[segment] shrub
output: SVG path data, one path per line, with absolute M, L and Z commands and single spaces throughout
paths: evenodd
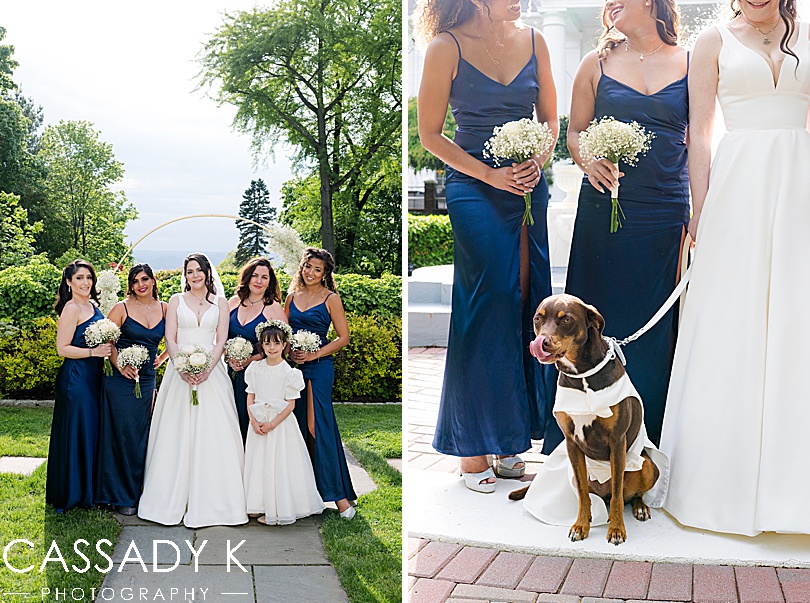
M 56 345 L 57 321 L 52 317 L 41 317 L 35 319 L 12 335 L 0 338 L 0 393 L 3 397 L 44 399 L 53 397 L 55 377 L 64 360 L 57 354 Z
M 416 268 L 425 266 L 453 264 L 453 236 L 449 218 L 445 215 L 432 215 L 420 216 L 408 214 L 408 254 L 409 262 Z
M 335 380 L 333 399 L 341 401 L 398 401 L 402 399 L 402 326 L 400 317 L 384 318 L 373 316 L 348 315 L 350 334 L 350 343 L 335 354 Z
M 12 266 L 0 271 L 0 317 L 9 321 L 18 326 L 24 325 L 39 317 L 53 315 L 53 308 L 61 276 L 61 270 L 49 262 L 42 256 L 35 256 L 26 264 L 19 266 Z
M 396 275 L 386 274 L 377 279 L 368 276 L 356 274 L 335 274 L 335 281 L 346 312 L 359 315 L 375 315 L 384 317 L 391 316 L 400 317 L 402 310 L 402 278 Z

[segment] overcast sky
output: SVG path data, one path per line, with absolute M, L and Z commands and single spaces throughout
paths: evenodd
M 121 2 L 95 0 L 28 0 L 24 2 L 1 2 L 0 25 L 6 29 L 6 39 L 1 43 L 15 46 L 14 59 L 20 64 L 13 76 L 24 93 L 44 108 L 45 126 L 62 120 L 89 120 L 101 134 L 102 140 L 112 144 L 116 158 L 123 162 L 126 174 L 122 187 L 140 215 L 126 230 L 131 242 L 167 219 L 194 213 L 237 213 L 242 194 L 252 179 L 262 178 L 270 190 L 274 205 L 280 206 L 279 191 L 282 183 L 292 177 L 287 151 L 279 146 L 273 162 L 254 168 L 248 137 L 232 131 L 230 124 L 236 109 L 229 106 L 220 107 L 195 88 L 196 56 L 205 41 L 222 23 L 224 11 L 250 10 L 255 0 L 145 0 Z M 219 218 L 182 221 L 147 237 L 138 250 L 225 251 L 236 248 L 238 233 L 233 223 Z

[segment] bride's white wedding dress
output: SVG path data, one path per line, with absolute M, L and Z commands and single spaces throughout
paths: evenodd
M 242 524 L 248 521 L 242 478 L 244 455 L 231 384 L 223 363 L 218 361 L 205 382 L 198 386 L 199 406 L 191 406 L 191 386 L 182 380 L 172 364 L 168 364 L 156 402 L 149 435 L 146 463 L 144 489 L 138 508 L 138 517 L 166 525 L 174 525 L 182 522 L 189 527 Z M 202 316 L 198 325 L 196 316 L 179 294 L 177 345 L 196 344 L 212 349 L 217 329 L 219 309 L 215 302 Z
M 807 25 L 801 23 L 793 49 L 801 61 L 786 55 L 776 83 L 765 59 L 739 41 L 726 26 L 718 26 L 722 39 L 717 92 L 728 132 L 718 147 L 712 164 L 709 190 L 700 222 L 692 272 L 673 365 L 660 449 L 670 458 L 670 482 L 664 508 L 682 524 L 714 531 L 750 535 L 766 531 L 810 533 L 810 515 L 805 506 L 810 498 L 810 480 L 806 480 L 807 428 L 810 423 L 810 396 L 805 380 L 810 372 L 810 347 L 807 342 L 810 289 L 810 136 L 806 128 L 810 98 L 810 48 Z

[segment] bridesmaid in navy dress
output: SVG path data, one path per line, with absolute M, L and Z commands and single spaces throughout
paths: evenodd
M 493 134 L 493 128 L 524 117 L 547 123 L 556 139 L 558 131 L 556 96 L 547 47 L 541 33 L 520 23 L 520 3 L 515 0 L 421 0 L 417 10 L 416 38 L 427 47 L 418 101 L 419 136 L 424 147 L 447 163 L 447 206 L 454 234 L 454 275 L 450 329 L 441 402 L 433 446 L 440 452 L 459 457 L 465 486 L 477 492 L 494 492 L 495 475 L 520 478 L 526 466 L 516 455 L 531 448 L 531 438 L 544 440 L 544 451 L 550 451 L 563 438 L 551 414 L 556 376 L 554 368 L 538 364 L 527 351 L 533 337 L 532 316 L 540 301 L 551 293 L 546 214 L 549 191 L 541 169 L 547 155 L 498 168 L 482 155 L 484 144 Z M 458 126 L 453 141 L 441 133 L 449 101 Z M 532 192 L 533 226 L 522 224 L 525 192 Z M 494 475 L 488 455 L 495 455 Z
M 112 352 L 113 375 L 103 377 L 100 405 L 99 437 L 95 486 L 95 504 L 112 505 L 115 511 L 127 516 L 136 514 L 143 483 L 147 445 L 156 380 L 156 370 L 167 357 L 166 351 L 158 357 L 158 346 L 164 335 L 167 304 L 159 300 L 156 282 L 152 269 L 148 264 L 137 264 L 131 268 L 128 274 L 127 298 L 113 306 L 108 318 L 120 326 L 121 336 Z M 149 360 L 138 370 L 131 366 L 119 367 L 117 363 L 118 351 L 134 345 L 141 345 L 149 350 Z M 138 398 L 134 393 L 135 378 L 138 374 L 142 397 Z
M 337 423 L 332 405 L 332 388 L 334 381 L 334 353 L 349 344 L 349 330 L 343 306 L 333 281 L 334 259 L 328 251 L 315 248 L 307 248 L 291 286 L 291 291 L 285 300 L 285 311 L 293 331 L 306 330 L 320 335 L 322 348 L 317 352 L 292 351 L 291 356 L 303 373 L 306 386 L 295 406 L 294 412 L 311 455 L 317 488 L 323 500 L 335 502 L 341 516 L 347 519 L 354 517 L 355 510 L 351 503 L 357 498 L 352 485 Z M 337 338 L 329 342 L 327 338 L 330 323 L 334 325 Z
M 58 514 L 75 507 L 92 507 L 94 502 L 93 479 L 98 432 L 99 400 L 104 357 L 110 356 L 113 345 L 108 343 L 92 348 L 87 347 L 84 337 L 85 329 L 104 317 L 98 307 L 95 272 L 91 264 L 83 260 L 75 260 L 65 267 L 59 287 L 55 309 L 59 318 L 57 334 L 57 353 L 65 359 L 57 375 L 55 386 L 55 401 L 49 446 L 46 491 L 46 502 L 53 505 Z
M 689 215 L 689 188 L 686 140 L 688 117 L 687 75 L 689 58 L 687 50 L 677 44 L 678 10 L 674 0 L 628 0 L 618 3 L 608 0 L 603 11 L 604 30 L 598 49 L 585 56 L 574 81 L 568 143 L 573 158 L 586 172 L 579 200 L 565 290 L 598 308 L 606 320 L 605 334 L 622 340 L 645 324 L 662 305 L 678 282 L 680 252 Z M 651 441 L 659 443 L 677 331 L 677 313 L 673 307 L 653 329 L 625 347 L 627 369 L 644 403 L 646 428 Z M 611 116 L 626 123 L 634 120 L 655 134 L 650 151 L 620 177 L 619 200 L 626 218 L 617 233 L 609 234 L 610 187 L 617 179 L 618 168 L 605 159 L 587 165 L 579 153 L 579 135 L 594 117 Z
M 257 350 L 256 326 L 264 321 L 276 319 L 288 322 L 286 315 L 281 305 L 281 294 L 278 280 L 271 263 L 265 258 L 258 257 L 251 260 L 241 269 L 235 293 L 228 302 L 230 312 L 228 338 L 241 337 L 251 342 L 256 353 L 248 359 L 241 362 L 234 359 L 228 359 L 229 373 L 232 378 L 235 401 L 243 443 L 245 442 L 249 425 L 249 417 L 247 411 L 247 395 L 244 371 L 253 361 L 262 360 L 262 355 Z

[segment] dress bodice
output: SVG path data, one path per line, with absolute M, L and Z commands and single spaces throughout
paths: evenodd
M 717 26 L 723 43 L 718 59 L 719 75 L 717 95 L 728 131 L 774 129 L 806 129 L 808 106 L 810 99 L 810 45 L 808 41 L 808 26 L 802 22 L 798 28 L 798 38 L 792 49 L 800 59 L 799 64 L 789 53 L 783 60 L 776 85 L 770 67 L 764 57 L 742 43 L 727 26 Z
M 219 309 L 215 299 L 213 304 L 206 309 L 198 324 L 196 314 L 187 305 L 181 293 L 177 310 L 178 326 L 177 341 L 178 345 L 194 344 L 204 346 L 211 350 L 213 346 L 218 324 Z
M 326 300 L 317 305 L 310 308 L 303 312 L 298 309 L 293 298 L 290 302 L 289 323 L 295 333 L 301 330 L 306 330 L 318 334 L 321 339 L 321 348 L 328 343 L 327 336 L 331 320 L 331 316 L 326 305 Z
M 239 305 L 229 312 L 229 327 L 228 338 L 241 337 L 249 341 L 255 345 L 257 344 L 257 338 L 255 332 L 256 326 L 265 320 L 263 313 L 259 313 L 254 319 L 249 321 L 243 325 L 239 322 L 238 315 Z
M 104 318 L 103 314 L 98 307 L 94 307 L 94 315 L 76 326 L 71 343 L 72 346 L 83 348 L 89 348 L 85 340 L 85 332 L 88 327 L 94 323 Z
M 533 118 L 535 105 L 539 94 L 539 84 L 537 78 L 537 63 L 535 54 L 534 29 L 528 28 L 532 35 L 532 54 L 527 63 L 509 84 L 502 84 L 486 75 L 466 60 L 463 56 L 457 40 L 452 36 L 458 47 L 459 56 L 457 73 L 451 85 L 449 101 L 457 125 L 454 142 L 474 157 L 492 166 L 493 160 L 484 158 L 482 154 L 485 142 L 492 136 L 494 128 L 507 122 L 527 118 Z M 452 178 L 467 178 L 467 176 L 456 171 L 448 166 L 448 181 Z
M 155 326 L 150 329 L 132 318 L 128 313 L 120 328 L 122 334 L 117 341 L 116 346 L 118 350 L 122 350 L 133 345 L 140 345 L 146 347 L 149 352 L 149 360 L 143 365 L 139 371 L 141 375 L 151 374 L 155 372 L 153 364 L 157 353 L 159 343 L 163 339 L 165 331 L 165 318 L 162 318 Z
M 626 194 L 632 191 L 635 197 L 650 197 L 664 201 L 679 201 L 688 194 L 688 184 L 686 134 L 689 112 L 687 80 L 686 76 L 649 95 L 642 93 L 603 73 L 598 82 L 594 108 L 594 118 L 609 116 L 624 122 L 636 121 L 655 137 L 647 154 L 639 157 L 637 167 L 621 170 L 626 173 L 619 181 Z M 588 181 L 585 175 L 584 182 Z

